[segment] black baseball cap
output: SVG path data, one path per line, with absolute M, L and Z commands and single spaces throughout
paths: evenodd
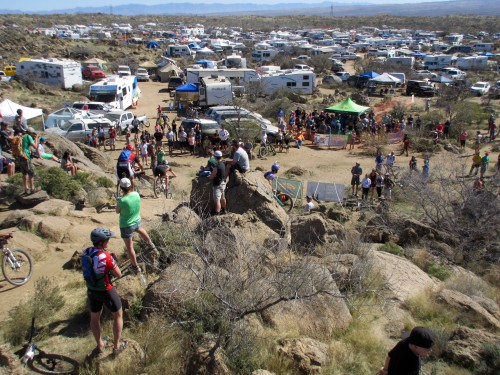
M 422 348 L 429 349 L 433 346 L 434 342 L 434 336 L 433 332 L 429 329 L 425 327 L 415 327 L 411 332 L 409 338 L 409 343 L 417 346 Z

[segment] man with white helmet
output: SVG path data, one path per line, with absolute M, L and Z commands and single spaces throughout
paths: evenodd
M 169 183 L 169 178 L 167 172 L 171 172 L 170 173 L 173 177 L 177 177 L 169 165 L 167 160 L 165 159 L 158 165 L 157 165 L 153 171 L 153 173 L 155 177 L 160 176 L 164 177 L 165 181 L 165 190 L 168 191 Z
M 218 150 L 214 152 L 214 156 L 217 162 L 216 166 L 212 168 L 211 175 L 210 173 L 209 179 L 213 181 L 213 196 L 215 207 L 215 214 L 225 213 L 226 203 L 225 193 L 226 181 L 226 171 L 225 173 L 226 166 L 222 159 L 222 151 Z

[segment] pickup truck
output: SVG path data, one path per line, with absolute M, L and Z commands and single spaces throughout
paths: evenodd
M 131 75 L 131 71 L 129 66 L 125 65 L 119 65 L 118 67 L 117 74 L 121 76 L 130 75 Z
M 106 132 L 112 124 L 110 120 L 103 118 L 98 119 L 79 119 L 71 120 L 68 122 L 66 134 L 64 136 L 68 139 L 74 142 L 85 142 L 92 133 L 93 129 L 103 125 Z
M 132 122 L 134 118 L 134 114 L 129 111 L 114 110 L 104 114 L 104 117 L 111 121 L 123 134 L 128 126 L 132 129 Z M 150 125 L 145 114 L 141 116 L 137 116 L 138 121 L 147 127 Z
M 101 70 L 96 66 L 89 65 L 89 66 L 84 67 L 82 70 L 82 77 L 85 79 L 93 80 L 102 79 L 106 77 L 103 71 Z
M 10 81 L 12 77 L 7 76 L 4 71 L 0 71 L 0 81 L 5 82 L 6 82 Z

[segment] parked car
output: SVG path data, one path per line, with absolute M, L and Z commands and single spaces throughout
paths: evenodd
M 342 83 L 342 82 L 341 78 L 336 75 L 325 75 L 327 76 L 323 77 L 322 82 L 324 84 L 330 85 L 333 84 L 338 84 Z
M 0 81 L 7 82 L 11 80 L 12 78 L 11 76 L 7 76 L 4 71 L 0 71 Z
M 104 116 L 116 125 L 119 130 L 123 133 L 128 126 L 132 127 L 131 126 L 132 122 L 134 118 L 134 114 L 129 111 L 114 110 L 106 113 Z M 137 119 L 142 123 L 146 123 L 148 118 L 144 115 L 142 116 L 137 116 Z
M 92 133 L 93 129 L 103 125 L 104 129 L 107 131 L 112 124 L 108 119 L 104 118 L 98 119 L 77 119 L 68 121 L 67 128 L 68 129 L 65 135 L 66 138 L 74 142 L 85 142 Z
M 83 110 L 86 106 L 88 110 L 95 113 L 99 113 L 104 114 L 114 109 L 108 103 L 98 102 L 74 102 L 71 106 L 71 107 L 76 109 Z
M 135 74 L 137 78 L 138 81 L 142 81 L 147 82 L 149 81 L 149 74 L 146 68 L 137 68 L 135 72 Z
M 307 65 L 303 64 L 295 64 L 293 68 L 293 69 L 297 70 L 301 70 L 312 71 L 315 69 Z
M 413 75 L 415 76 L 415 78 L 420 80 L 427 79 L 431 79 L 437 77 L 437 74 L 430 72 L 432 71 L 426 70 L 416 70 Z
M 106 76 L 103 71 L 96 66 L 90 65 L 83 68 L 82 69 L 82 76 L 84 79 L 93 80 L 102 79 L 106 77 Z
M 307 55 L 301 55 L 293 59 L 295 60 L 306 61 L 311 59 L 311 57 Z
M 491 87 L 491 85 L 487 82 L 480 82 L 482 81 L 474 83 L 470 88 L 470 91 L 475 95 L 480 96 L 484 95 L 488 93 Z
M 348 80 L 350 77 L 351 76 L 350 73 L 341 71 L 343 72 L 338 72 L 334 73 L 334 75 L 340 78 L 343 82 Z
M 222 127 L 215 121 L 211 119 L 187 118 L 181 122 L 181 125 L 187 133 L 197 125 L 199 124 L 202 136 L 208 136 L 211 140 L 215 138 L 215 136 Z
M 446 68 L 441 69 L 441 75 L 451 79 L 454 80 L 463 80 L 467 77 L 466 73 L 458 69 L 448 67 Z
M 131 75 L 131 71 L 129 66 L 123 65 L 119 65 L 117 70 L 117 74 L 121 76 L 127 75 Z
M 426 81 L 418 80 L 410 80 L 407 82 L 406 91 L 406 95 L 413 95 L 426 97 L 430 97 L 434 96 L 436 92 L 435 88 Z

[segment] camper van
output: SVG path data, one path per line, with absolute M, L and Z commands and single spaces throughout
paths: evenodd
M 456 62 L 456 66 L 458 69 L 467 70 L 484 70 L 488 69 L 488 57 L 486 56 L 469 56 L 465 57 L 459 57 Z
M 439 70 L 446 67 L 450 66 L 456 58 L 453 57 L 455 56 L 449 55 L 429 55 L 425 56 L 423 61 L 424 69 L 427 70 Z
M 216 76 L 220 78 L 225 78 L 229 80 L 234 86 L 240 86 L 249 83 L 253 81 L 258 81 L 260 77 L 258 73 L 253 69 L 217 69 L 187 68 L 187 83 L 198 84 L 201 80 L 201 78 L 206 77 Z
M 274 50 L 254 50 L 251 55 L 253 60 L 257 62 L 263 62 L 270 61 L 281 52 Z
M 82 85 L 81 64 L 72 60 L 53 58 L 47 59 L 34 59 L 21 61 L 16 64 L 16 75 L 27 80 L 39 82 L 47 85 L 60 87 L 64 89 L 70 89 L 76 84 Z
M 415 57 L 388 57 L 386 61 L 387 63 L 395 66 L 413 69 L 415 61 Z
M 170 45 L 168 46 L 167 46 L 165 51 L 165 55 L 169 57 L 195 56 L 195 51 L 191 51 L 191 49 L 186 45 Z
M 264 95 L 270 95 L 279 89 L 286 89 L 298 92 L 299 93 L 307 95 L 312 95 L 316 87 L 316 75 L 314 72 L 310 71 L 287 70 L 268 74 L 261 77 L 261 84 Z
M 492 43 L 477 42 L 472 46 L 474 50 L 474 51 L 481 52 L 492 52 L 494 49 L 494 44 Z
M 201 78 L 199 88 L 199 97 L 198 106 L 202 107 L 206 107 L 223 104 L 227 104 L 232 103 L 233 98 L 232 87 L 231 83 L 227 78 L 214 76 L 212 77 L 205 77 Z
M 136 76 L 124 76 L 122 77 L 113 75 L 90 86 L 89 92 L 89 96 L 92 101 L 97 101 L 107 103 L 114 108 L 124 110 L 134 105 L 136 105 L 141 94 Z

